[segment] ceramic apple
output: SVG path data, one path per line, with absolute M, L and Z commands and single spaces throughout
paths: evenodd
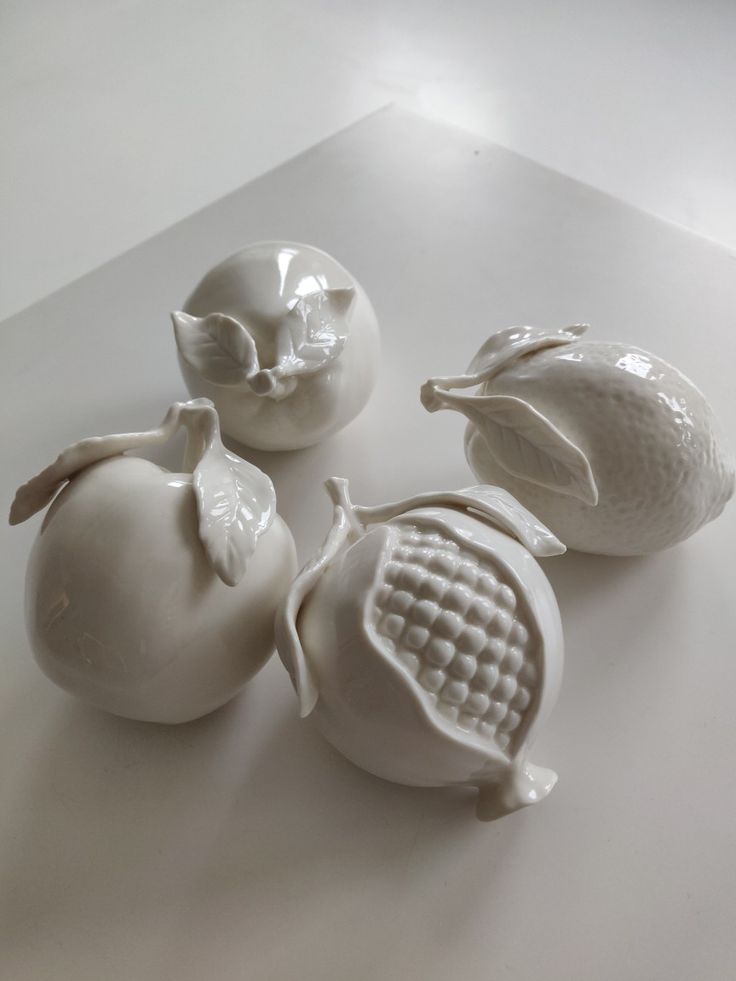
M 210 270 L 185 302 L 183 309 L 172 314 L 180 366 L 191 395 L 211 398 L 219 413 L 223 432 L 244 444 L 261 450 L 289 450 L 312 445 L 342 428 L 362 410 L 373 388 L 378 368 L 379 334 L 375 313 L 364 290 L 351 274 L 331 256 L 313 246 L 281 241 L 256 243 L 238 252 Z
M 275 492 L 268 476 L 225 449 L 220 440 L 217 414 L 209 402 L 199 400 L 173 405 L 158 430 L 86 439 L 66 449 L 52 465 L 19 489 L 11 510 L 10 523 L 22 522 L 52 501 L 32 548 L 26 579 L 26 625 L 37 663 L 54 682 L 96 706 L 122 716 L 154 722 L 181 723 L 201 716 L 226 703 L 267 660 L 274 646 L 273 617 L 297 567 L 291 531 L 276 512 Z M 172 473 L 145 459 L 126 456 L 124 452 L 167 441 L 181 425 L 187 429 L 188 442 L 183 473 Z

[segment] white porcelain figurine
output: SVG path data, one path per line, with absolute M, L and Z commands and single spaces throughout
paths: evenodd
M 357 507 L 350 504 L 346 480 L 331 479 L 326 485 L 334 503 L 334 523 L 321 551 L 300 573 L 276 619 L 277 647 L 299 696 L 302 717 L 312 714 L 325 737 L 352 762 L 384 779 L 415 786 L 465 785 L 478 788 L 478 817 L 488 820 L 543 799 L 555 785 L 556 774 L 528 763 L 526 756 L 534 731 L 553 706 L 562 676 L 563 642 L 559 613 L 552 588 L 534 557 L 560 554 L 565 548 L 504 490 L 479 486 L 453 493 L 430 493 L 381 507 Z
M 214 267 L 200 282 L 181 310 L 172 314 L 181 371 L 192 395 L 210 398 L 217 408 L 224 432 L 245 445 L 262 450 L 290 450 L 312 445 L 341 429 L 362 410 L 374 386 L 379 360 L 379 331 L 374 311 L 362 287 L 335 259 L 315 247 L 287 242 L 262 242 L 247 247 Z
M 268 476 L 222 447 L 216 411 L 206 399 L 172 405 L 158 430 L 85 439 L 64 450 L 56 461 L 18 490 L 10 514 L 11 525 L 22 522 L 51 503 L 31 551 L 26 580 L 26 618 L 31 644 L 40 667 L 55 683 L 106 711 L 140 720 L 178 724 L 202 716 L 227 702 L 270 656 L 274 648 L 273 617 L 297 569 L 292 534 L 277 513 L 274 489 Z M 174 473 L 125 452 L 166 442 L 182 425 L 188 436 L 183 473 Z
M 681 372 L 650 353 L 630 345 L 582 340 L 587 325 L 577 325 L 552 331 L 528 327 L 510 327 L 493 334 L 477 353 L 464 375 L 429 379 L 422 388 L 421 401 L 430 412 L 451 408 L 467 417 L 465 445 L 469 465 L 479 480 L 504 487 L 536 515 L 569 547 L 580 551 L 616 555 L 646 554 L 681 542 L 719 514 L 734 491 L 734 462 L 724 448 L 714 416 L 704 396 Z M 452 391 L 479 387 L 474 394 Z

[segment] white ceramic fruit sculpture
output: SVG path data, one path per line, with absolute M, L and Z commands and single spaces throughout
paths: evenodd
M 587 326 L 578 325 L 552 331 L 516 326 L 497 332 L 482 346 L 464 375 L 430 379 L 422 388 L 421 399 L 427 410 L 453 409 L 468 417 L 464 447 L 470 466 L 479 480 L 504 487 L 543 521 L 569 548 L 602 554 L 629 555 L 649 553 L 679 543 L 720 513 L 734 490 L 734 461 L 724 450 L 711 409 L 700 391 L 679 371 L 650 353 L 629 345 L 581 340 Z M 481 386 L 476 394 L 456 393 L 451 389 Z
M 222 447 L 216 413 L 210 402 L 199 400 L 172 406 L 158 430 L 86 439 L 65 449 L 54 463 L 19 489 L 11 510 L 10 523 L 22 522 L 53 500 L 35 541 L 29 561 L 26 583 L 26 623 L 37 662 L 48 676 L 65 689 L 112 713 L 141 720 L 178 724 L 204 715 L 228 701 L 273 653 L 273 616 L 297 569 L 291 532 L 277 513 L 274 489 L 268 476 Z M 189 438 L 183 473 L 171 473 L 144 459 L 122 455 L 127 451 L 165 442 L 183 425 Z
M 219 264 L 205 276 L 185 303 L 184 310 L 172 314 L 181 371 L 192 395 L 209 397 L 218 409 L 223 431 L 246 445 L 262 450 L 290 450 L 314 444 L 345 426 L 362 410 L 374 386 L 379 356 L 379 330 L 373 309 L 361 285 L 333 258 L 315 247 L 287 242 L 263 242 L 249 246 Z
M 300 572 L 276 621 L 277 647 L 299 696 L 302 716 L 312 714 L 325 737 L 351 761 L 382 778 L 409 785 L 478 787 L 478 817 L 489 819 L 543 799 L 555 785 L 556 774 L 528 763 L 526 753 L 534 731 L 555 702 L 562 672 L 563 642 L 558 608 L 550 584 L 533 556 L 560 554 L 565 548 L 504 490 L 480 486 L 453 493 L 426 494 L 395 504 L 372 508 L 355 507 L 349 502 L 346 482 L 333 479 L 326 484 L 335 504 L 333 527 L 320 553 Z

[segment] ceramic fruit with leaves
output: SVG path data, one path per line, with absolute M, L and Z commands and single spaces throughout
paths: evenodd
M 527 751 L 535 733 L 556 699 L 562 673 L 563 643 L 559 613 L 553 592 L 535 557 L 561 554 L 565 547 L 503 489 L 477 486 L 454 493 L 428 493 L 381 507 L 356 507 L 349 501 L 347 481 L 331 479 L 327 485 L 335 506 L 333 526 L 320 552 L 302 569 L 276 619 L 277 648 L 298 693 L 302 716 L 312 715 L 326 738 L 351 761 L 384 779 L 415 786 L 466 786 L 478 789 L 478 817 L 489 819 L 543 799 L 555 785 L 556 774 L 528 762 Z
M 466 416 L 465 454 L 477 478 L 504 487 L 548 525 L 568 547 L 589 552 L 624 555 L 649 553 L 681 542 L 719 514 L 734 490 L 734 461 L 725 449 L 712 410 L 701 392 L 678 370 L 652 354 L 631 345 L 584 340 L 585 324 L 552 331 L 516 326 L 497 332 L 483 345 L 464 374 L 430 379 L 422 388 L 421 399 L 427 410 L 452 409 Z M 452 391 L 478 387 L 475 393 Z
M 314 444 L 345 426 L 362 410 L 374 386 L 379 357 L 379 331 L 374 311 L 362 287 L 335 259 L 315 247 L 288 242 L 262 242 L 246 247 L 208 272 L 180 310 L 172 314 L 181 371 L 192 395 L 209 397 L 217 407 L 224 433 L 249 446 L 265 450 L 290 450 Z
M 217 414 L 209 401 L 199 400 L 173 405 L 157 430 L 84 439 L 63 451 L 56 461 L 18 490 L 9 521 L 20 523 L 52 502 L 33 545 L 26 578 L 26 618 L 31 645 L 42 670 L 63 688 L 112 713 L 140 720 L 177 723 L 200 717 L 227 702 L 266 661 L 274 649 L 273 616 L 297 569 L 292 535 L 276 511 L 275 491 L 268 476 L 225 449 L 220 440 Z M 164 443 L 183 425 L 188 437 L 183 472 L 175 473 L 126 452 Z

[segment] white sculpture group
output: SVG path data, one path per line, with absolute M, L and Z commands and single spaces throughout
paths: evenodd
M 317 248 L 269 241 L 246 248 L 212 269 L 172 318 L 180 365 L 193 401 L 172 405 L 160 427 L 149 432 L 86 438 L 18 490 L 9 519 L 16 524 L 50 505 L 30 555 L 26 581 L 28 633 L 37 661 L 51 680 L 103 709 L 131 718 L 175 724 L 199 717 L 229 700 L 269 658 L 276 644 L 298 694 L 302 715 L 312 715 L 327 739 L 356 764 L 386 779 L 417 786 L 465 785 L 478 788 L 478 816 L 487 820 L 545 798 L 558 778 L 526 758 L 532 737 L 556 699 L 562 676 L 563 633 L 554 593 L 535 557 L 561 554 L 566 547 L 605 554 L 641 554 L 672 546 L 718 515 L 734 491 L 734 465 L 720 442 L 711 408 L 697 388 L 674 367 L 637 347 L 583 340 L 584 325 L 548 331 L 527 327 L 501 329 L 485 341 L 464 374 L 430 379 L 420 389 L 427 410 L 452 409 L 467 416 L 466 455 L 479 484 L 461 491 L 430 493 L 379 508 L 352 505 L 345 480 L 326 482 L 334 505 L 333 524 L 319 553 L 297 574 L 293 535 L 277 513 L 274 488 L 266 474 L 222 446 L 220 431 L 257 450 L 286 450 L 308 446 L 338 431 L 360 412 L 371 394 L 378 368 L 379 338 L 375 314 L 363 289 L 339 263 Z M 173 473 L 129 453 L 167 440 L 182 426 L 188 441 L 181 472 Z

